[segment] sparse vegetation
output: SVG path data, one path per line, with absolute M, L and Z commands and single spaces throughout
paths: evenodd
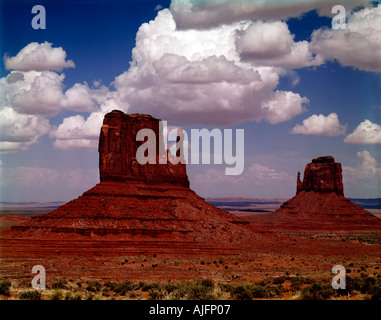
M 10 294 L 10 292 L 11 282 L 7 280 L 3 281 L 0 281 L 0 294 L 2 295 L 9 296 Z
M 36 290 L 28 290 L 20 293 L 19 298 L 21 300 L 42 300 L 42 296 L 40 291 Z
M 303 289 L 302 292 L 301 296 L 301 300 L 326 300 L 333 296 L 337 296 L 337 291 L 333 289 L 331 285 L 330 284 L 326 284 L 322 285 L 322 284 L 315 283 L 311 286 L 309 286 Z
M 57 289 L 55 290 L 54 290 L 52 294 L 50 296 L 50 300 L 62 300 L 63 296 L 62 290 L 58 289 Z
M 52 285 L 52 289 L 67 289 L 67 281 L 61 280 L 58 281 L 53 283 Z
M 31 290 L 26 283 L 13 285 L 8 281 L 0 281 L 0 293 L 7 298 L 27 300 L 88 300 L 141 299 L 164 300 L 242 300 L 265 299 L 289 299 L 314 300 L 345 299 L 349 298 L 379 300 L 381 299 L 381 274 L 369 275 L 362 274 L 359 278 L 347 276 L 345 290 L 334 290 L 331 285 L 331 278 L 319 279 L 297 276 L 283 276 L 272 278 L 268 278 L 259 282 L 241 283 L 233 284 L 228 282 L 218 283 L 211 279 L 204 279 L 176 282 L 171 281 L 165 282 L 152 282 L 144 280 L 137 283 L 127 280 L 119 282 L 107 281 L 103 283 L 94 280 L 88 281 L 67 282 L 59 281 L 54 282 L 51 287 L 45 290 Z

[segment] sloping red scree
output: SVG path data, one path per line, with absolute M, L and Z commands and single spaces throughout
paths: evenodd
M 381 230 L 381 219 L 353 203 L 348 199 L 344 195 L 341 164 L 335 162 L 333 156 L 328 156 L 315 159 L 305 167 L 303 183 L 300 179 L 300 174 L 298 171 L 297 184 L 297 193 L 293 198 L 287 201 L 277 210 L 269 214 L 250 216 L 244 217 L 254 225 L 258 227 L 265 227 L 275 230 L 293 230 L 297 231 L 306 230 Z

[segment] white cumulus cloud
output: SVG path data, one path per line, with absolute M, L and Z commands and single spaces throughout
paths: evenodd
M 40 44 L 36 42 L 30 43 L 19 52 L 16 56 L 12 57 L 4 56 L 4 63 L 7 70 L 30 71 L 44 71 L 51 70 L 60 71 L 65 68 L 73 68 L 76 66 L 72 60 L 66 60 L 67 55 L 65 51 L 61 47 L 53 48 L 52 43 L 46 42 Z
M 56 114 L 63 108 L 76 111 L 85 112 L 89 112 L 94 111 L 100 96 L 108 94 L 108 89 L 103 86 L 99 89 L 90 89 L 87 83 L 82 84 L 76 83 L 75 85 L 64 92 L 64 83 L 65 75 L 57 73 L 53 71 L 30 71 L 26 72 L 12 71 L 8 76 L 0 79 L 0 84 L 2 91 L 2 96 L 0 100 L 2 106 L 10 106 L 19 113 L 51 116 Z
M 268 66 L 254 66 L 249 62 L 242 61 L 236 43 L 239 32 L 247 29 L 251 25 L 251 21 L 243 21 L 207 30 L 178 30 L 170 10 L 161 10 L 155 20 L 143 24 L 136 35 L 136 46 L 133 50 L 133 59 L 130 69 L 115 79 L 115 85 L 119 97 L 123 104 L 128 106 L 130 112 L 148 113 L 160 118 L 182 124 L 229 125 L 248 120 L 260 121 L 264 119 L 273 124 L 288 120 L 303 111 L 303 105 L 308 100 L 293 92 L 281 92 L 276 90 L 280 75 L 283 71 L 281 69 Z
M 369 151 L 365 150 L 356 153 L 357 157 L 359 161 L 356 166 L 352 167 L 348 166 L 343 166 L 343 177 L 349 182 L 353 184 L 359 179 L 369 180 L 369 183 L 373 179 L 381 179 L 381 168 L 374 157 L 370 153 Z
M 372 71 L 377 72 L 381 71 L 381 3 L 377 7 L 369 8 L 365 8 L 359 11 L 354 12 L 348 16 L 348 21 L 346 25 L 346 29 L 329 29 L 325 28 L 314 31 L 312 35 L 311 46 L 313 51 L 324 56 L 328 59 L 332 60 L 336 59 L 344 66 L 352 66 L 362 70 Z
M 204 29 L 232 23 L 239 20 L 268 19 L 273 19 L 278 20 L 293 17 L 297 17 L 306 12 L 316 9 L 322 15 L 332 17 L 331 10 L 334 5 L 341 4 L 345 6 L 347 10 L 360 6 L 370 6 L 370 0 L 347 0 L 345 1 L 333 0 L 247 0 L 243 1 L 237 0 L 172 0 L 170 8 L 180 29 L 187 29 L 200 28 Z
M 294 42 L 294 35 L 291 34 L 286 23 L 281 21 L 266 22 L 260 21 L 255 21 L 249 25 L 247 29 L 237 32 L 237 38 L 236 43 L 238 52 L 244 61 L 250 61 L 252 64 L 262 66 L 275 66 L 291 68 L 297 68 L 309 66 L 320 65 L 324 61 L 322 57 L 313 55 L 309 48 L 309 43 L 305 41 Z
M 5 57 L 4 62 L 8 68 L 13 69 L 7 76 L 0 78 L 0 88 L 2 93 L 0 97 L 1 130 L 0 151 L 10 151 L 25 150 L 31 145 L 37 142 L 38 138 L 48 133 L 53 128 L 52 136 L 57 138 L 55 146 L 62 149 L 79 148 L 93 149 L 98 136 L 93 133 L 93 123 L 97 129 L 99 120 L 95 125 L 93 119 L 99 118 L 98 112 L 103 114 L 116 108 L 121 108 L 115 91 L 111 91 L 99 81 L 95 82 L 93 89 L 86 82 L 75 84 L 64 92 L 64 84 L 65 74 L 51 70 L 60 70 L 65 67 L 75 66 L 71 60 L 66 61 L 66 52 L 61 48 L 55 48 L 49 43 L 45 42 L 41 44 L 31 43 L 26 46 L 14 57 Z M 92 112 L 84 126 L 87 131 L 82 130 L 80 139 L 77 132 L 72 130 L 70 119 L 66 121 L 57 129 L 50 126 L 48 117 L 55 116 L 64 108 L 78 112 Z
M 96 150 L 101 126 L 103 121 L 104 113 L 100 112 L 94 112 L 86 119 L 81 115 L 77 115 L 65 118 L 61 124 L 50 133 L 50 138 L 57 138 L 53 145 L 59 149 L 81 149 Z
M 291 133 L 294 134 L 315 135 L 318 136 L 336 136 L 340 135 L 345 134 L 346 129 L 346 125 L 341 125 L 339 121 L 337 113 L 332 113 L 327 116 L 321 115 L 323 114 L 317 115 L 313 115 L 308 118 L 304 120 L 302 125 L 297 124 L 292 130 Z
M 15 151 L 20 149 L 23 150 L 27 149 L 31 145 L 37 143 L 38 138 L 48 133 L 50 129 L 49 121 L 39 116 L 20 114 L 11 108 L 10 107 L 6 107 L 0 110 L 0 151 Z
M 374 123 L 369 120 L 364 120 L 364 121 L 360 123 L 352 133 L 347 136 L 344 140 L 345 143 L 354 144 L 381 144 L 381 126 L 378 124 Z

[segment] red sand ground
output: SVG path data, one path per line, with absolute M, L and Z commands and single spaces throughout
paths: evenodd
M 266 233 L 264 237 L 252 242 L 250 246 L 244 248 L 224 247 L 218 248 L 195 242 L 173 241 L 169 242 L 157 240 L 147 241 L 90 240 L 84 236 L 71 240 L 33 240 L 29 239 L 19 240 L 0 239 L 1 256 L 0 279 L 32 280 L 32 266 L 39 264 L 46 268 L 48 282 L 60 278 L 68 280 L 91 279 L 118 281 L 128 279 L 135 282 L 139 280 L 171 281 L 201 278 L 211 278 L 216 281 L 243 282 L 290 274 L 317 278 L 331 276 L 330 271 L 334 265 L 340 264 L 346 267 L 351 266 L 353 277 L 362 273 L 370 274 L 378 273 L 381 262 L 381 235 L 380 231 L 333 232 L 325 231 L 302 232 L 301 231 L 288 232 Z

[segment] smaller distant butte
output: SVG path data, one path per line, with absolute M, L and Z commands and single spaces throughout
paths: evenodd
M 332 156 L 323 156 L 312 160 L 306 167 L 304 173 L 303 182 L 300 178 L 300 172 L 298 172 L 296 194 L 293 198 L 287 201 L 277 210 L 268 214 L 246 217 L 252 224 L 258 227 L 266 227 L 272 230 L 296 230 L 300 231 L 305 230 L 381 230 L 381 219 L 353 203 L 344 196 L 344 191 L 342 179 L 342 169 L 341 164 L 336 162 Z

